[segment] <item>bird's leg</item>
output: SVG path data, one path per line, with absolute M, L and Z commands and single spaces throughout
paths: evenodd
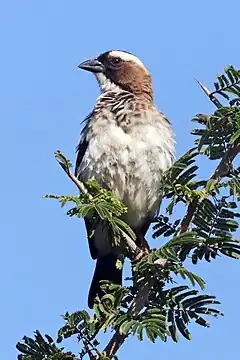
M 142 249 L 139 250 L 141 251 L 136 254 L 135 255 L 132 259 L 134 261 L 138 261 L 142 259 L 142 256 L 143 258 L 145 254 Z
M 135 253 L 130 254 L 130 259 L 133 261 L 137 261 L 141 260 L 144 256 L 148 254 L 150 250 L 149 246 L 144 236 L 140 230 L 135 230 L 135 234 L 137 238 L 136 241 L 137 249 L 138 250 L 133 252 Z
M 150 250 L 149 244 L 148 243 L 141 231 L 142 230 L 136 230 L 136 232 L 135 232 L 140 244 L 140 248 L 142 249 L 144 255 L 145 255 L 149 254 Z

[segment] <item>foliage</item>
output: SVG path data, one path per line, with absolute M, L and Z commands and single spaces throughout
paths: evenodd
M 105 294 L 101 299 L 96 299 L 93 316 L 84 310 L 64 315 L 65 325 L 58 331 L 57 344 L 75 335 L 83 347 L 77 356 L 58 347 L 48 335 L 44 337 L 37 330 L 34 339 L 25 336 L 22 343 L 17 343 L 17 348 L 21 354 L 18 358 L 24 360 L 60 360 L 81 359 L 86 355 L 91 359 L 106 359 L 115 358 L 118 348 L 130 334 L 142 341 L 146 336 L 152 343 L 159 339 L 165 342 L 170 339 L 177 343 L 180 335 L 189 340 L 192 338 L 188 325 L 192 322 L 204 327 L 210 327 L 206 317 L 210 316 L 217 317 L 223 315 L 217 308 L 218 302 L 214 296 L 205 294 L 205 280 L 187 268 L 189 258 L 194 265 L 202 261 L 210 262 L 223 256 L 238 259 L 240 255 L 240 244 L 234 235 L 239 226 L 238 221 L 240 214 L 237 210 L 240 197 L 240 168 L 234 166 L 234 160 L 240 151 L 240 71 L 230 66 L 223 75 L 216 77 L 215 90 L 211 93 L 203 84 L 199 84 L 218 109 L 212 114 L 199 114 L 192 120 L 198 127 L 191 132 L 195 138 L 194 146 L 179 159 L 175 163 L 163 176 L 160 196 L 164 199 L 160 215 L 154 219 L 153 230 L 153 239 L 161 238 L 162 244 L 138 261 L 132 262 L 132 273 L 124 287 L 104 282 L 102 288 Z M 98 222 L 104 222 L 111 233 L 114 247 L 124 243 L 129 252 L 131 248 L 131 241 L 135 241 L 135 235 L 129 226 L 123 222 L 121 217 L 127 210 L 126 206 L 119 201 L 108 191 L 92 180 L 82 185 L 70 172 L 71 163 L 57 150 L 55 156 L 62 168 L 82 192 L 77 196 L 65 196 L 47 195 L 46 197 L 58 200 L 62 206 L 73 204 L 67 211 L 68 216 L 91 217 L 93 234 Z M 200 169 L 199 165 L 205 158 L 217 163 L 215 171 L 206 178 L 199 178 Z M 112 329 L 113 335 L 105 349 L 100 352 L 98 334 Z M 186 212 L 182 218 L 176 218 L 176 208 Z M 223 105 L 217 98 L 222 98 L 229 103 Z
M 105 222 L 108 227 L 114 245 L 119 245 L 123 231 L 135 241 L 135 235 L 131 228 L 126 223 L 121 220 L 121 215 L 127 212 L 127 207 L 114 197 L 111 192 L 100 187 L 95 180 L 89 180 L 86 185 L 88 192 L 91 196 L 82 193 L 78 196 L 45 195 L 45 198 L 52 198 L 58 200 L 63 208 L 67 203 L 72 202 L 76 205 L 67 211 L 67 215 L 71 216 L 84 217 L 91 214 L 92 230 L 92 234 L 93 236 L 94 230 L 99 222 Z
M 34 339 L 30 338 L 25 335 L 23 339 L 24 343 L 17 343 L 16 347 L 22 354 L 18 355 L 18 360 L 30 360 L 32 359 L 37 360 L 41 360 L 45 359 L 50 360 L 72 360 L 76 359 L 74 354 L 70 352 L 63 353 L 63 348 L 58 348 L 51 337 L 49 335 L 45 335 L 46 340 L 37 329 Z

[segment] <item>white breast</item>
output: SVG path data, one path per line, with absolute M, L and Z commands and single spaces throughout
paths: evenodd
M 102 186 L 108 187 L 119 200 L 123 201 L 128 208 L 128 212 L 126 221 L 134 228 L 140 225 L 147 218 L 152 217 L 159 207 L 160 203 L 160 182 L 162 173 L 170 167 L 173 161 L 174 153 L 174 141 L 172 131 L 169 125 L 157 111 L 148 115 L 153 118 L 135 126 L 127 133 L 110 118 L 111 114 L 103 121 L 92 124 L 92 131 L 89 137 L 89 145 L 83 158 L 79 171 L 81 180 L 86 181 L 91 178 L 95 178 Z

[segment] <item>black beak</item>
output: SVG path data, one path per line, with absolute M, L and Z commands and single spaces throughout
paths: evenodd
M 102 72 L 104 71 L 104 67 L 102 63 L 96 59 L 89 59 L 91 60 L 87 60 L 79 64 L 78 67 L 81 69 L 95 73 Z

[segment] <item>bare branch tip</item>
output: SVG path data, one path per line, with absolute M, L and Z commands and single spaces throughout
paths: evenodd
M 207 96 L 210 97 L 211 93 L 209 89 L 200 81 L 196 79 L 195 78 L 196 81 Z

